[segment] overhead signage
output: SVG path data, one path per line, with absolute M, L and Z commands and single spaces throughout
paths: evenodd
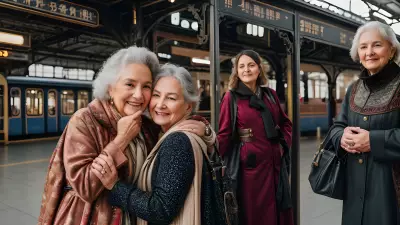
M 72 3 L 66 1 L 56 0 L 50 1 L 52 0 L 0 0 L 0 7 L 5 7 L 18 10 L 25 11 L 31 13 L 49 17 L 65 21 L 87 26 L 92 27 L 97 27 L 99 24 L 99 13 L 95 9 L 88 7 Z
M 28 61 L 29 57 L 28 58 L 28 54 L 24 53 L 14 52 L 13 51 L 0 49 L 0 60 L 2 59 L 13 60 L 24 61 Z
M 355 33 L 338 27 L 328 23 L 323 22 L 310 18 L 300 15 L 299 18 L 299 26 L 300 35 L 307 37 L 315 38 L 328 43 L 329 44 L 333 44 L 345 48 L 351 48 L 352 43 Z
M 293 22 L 294 15 L 292 12 L 267 4 L 258 1 L 250 0 L 220 0 L 219 5 L 219 11 L 234 17 L 247 19 L 250 24 L 253 20 L 259 24 L 257 25 L 273 26 L 279 28 L 288 30 L 293 31 L 294 27 Z

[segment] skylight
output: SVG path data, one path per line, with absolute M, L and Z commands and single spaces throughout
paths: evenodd
M 29 66 L 29 76 L 34 77 L 35 77 L 58 78 L 76 80 L 89 80 L 89 81 L 93 80 L 94 72 L 93 70 L 81 69 L 75 69 L 59 67 L 55 67 L 46 65 L 37 64 L 33 64 Z
M 362 23 L 372 20 L 371 15 L 375 17 L 384 21 L 392 27 L 396 34 L 400 35 L 400 21 L 391 18 L 392 14 L 382 9 L 380 9 L 376 6 L 370 3 L 366 3 L 361 0 L 303 0 L 303 1 L 313 5 L 327 9 L 335 13 L 349 18 L 355 21 Z M 376 11 L 370 14 L 370 9 Z M 331 4 L 331 6 L 327 6 L 327 2 Z M 356 15 L 353 15 L 347 12 L 351 12 Z

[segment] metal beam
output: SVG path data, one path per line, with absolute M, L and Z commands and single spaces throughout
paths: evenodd
M 39 44 L 33 47 L 43 46 L 47 46 L 62 42 L 68 40 L 68 39 L 78 37 L 80 34 L 72 30 L 67 30 L 67 31 L 57 35 L 55 35 L 39 43 Z
M 356 64 L 344 63 L 337 62 L 331 61 L 322 60 L 306 58 L 301 58 L 301 62 L 314 64 L 323 65 L 330 65 L 339 67 L 347 69 L 353 69 L 360 70 L 360 66 Z
M 163 16 L 159 16 L 157 20 L 152 23 L 147 29 L 144 34 L 142 38 L 142 46 L 146 46 L 146 42 L 145 44 L 148 35 L 153 28 L 163 20 L 172 14 L 178 12 L 184 11 L 188 9 L 188 8 L 187 4 L 186 6 L 178 5 L 180 6 L 175 7 L 172 9 L 170 9 L 162 10 L 163 14 L 160 14 Z
M 210 82 L 211 104 L 211 123 L 215 131 L 218 131 L 219 127 L 218 126 L 219 112 L 220 80 L 220 67 L 219 56 L 220 52 L 219 39 L 219 25 L 218 0 L 210 0 L 210 4 L 209 8 L 210 18 L 209 26 L 210 32 L 209 31 L 210 37 L 209 45 L 210 53 Z
M 296 10 L 294 20 L 295 29 L 294 34 L 293 48 L 292 61 L 292 101 L 293 105 L 292 112 L 292 121 L 293 125 L 292 134 L 291 162 L 291 194 L 293 200 L 294 225 L 300 225 L 300 162 L 299 158 L 300 146 L 300 103 L 298 95 L 300 87 L 300 32 L 298 28 L 300 27 L 299 14 Z

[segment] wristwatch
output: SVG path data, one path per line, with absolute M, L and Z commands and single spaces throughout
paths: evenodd
M 210 136 L 212 132 L 210 126 L 211 125 L 206 125 L 205 130 L 205 136 Z

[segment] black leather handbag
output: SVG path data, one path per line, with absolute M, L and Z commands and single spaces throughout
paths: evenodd
M 231 138 L 232 144 L 232 148 L 231 150 L 226 152 L 224 156 L 224 164 L 226 167 L 226 172 L 229 178 L 230 178 L 232 190 L 235 196 L 238 188 L 238 182 L 240 174 L 239 175 L 240 161 L 240 150 L 243 144 L 239 141 L 234 141 L 236 140 L 240 140 L 237 137 L 236 127 L 237 111 L 236 94 L 231 91 L 230 92 L 231 96 L 230 105 L 230 118 L 232 125 L 232 134 Z
M 214 207 L 213 212 L 216 216 L 215 224 L 224 225 L 238 225 L 239 223 L 238 206 L 234 190 L 233 191 L 232 181 L 226 172 L 226 167 L 219 152 L 218 141 L 211 146 L 208 146 L 208 148 L 213 148 L 213 151 L 207 151 L 207 153 L 203 152 L 204 156 L 205 154 L 209 160 L 206 160 L 207 164 L 208 170 L 212 177 L 212 184 L 210 185 L 211 203 Z M 190 118 L 196 120 L 201 121 L 207 125 L 210 123 L 202 117 L 194 115 Z M 208 152 L 212 152 L 212 154 L 208 154 Z
M 326 196 L 332 198 L 342 200 L 344 199 L 345 183 L 345 169 L 346 157 L 339 158 L 336 153 L 335 149 L 329 138 L 331 130 L 329 130 L 328 135 L 321 144 L 317 152 L 314 157 L 311 167 L 311 171 L 308 178 L 312 189 L 315 193 Z
M 235 194 L 233 188 L 231 179 L 226 172 L 226 167 L 219 153 L 218 146 L 215 144 L 213 145 L 214 149 L 213 154 L 209 155 L 210 163 L 210 171 L 212 172 L 213 180 L 215 184 L 214 196 L 216 203 L 219 215 L 224 214 L 222 217 L 217 219 L 225 219 L 226 225 L 238 225 L 239 223 L 238 206 Z M 221 220 L 218 224 L 224 224 Z

